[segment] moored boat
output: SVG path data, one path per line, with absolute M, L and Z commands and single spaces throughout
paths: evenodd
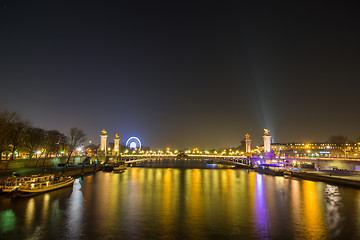
M 113 170 L 114 167 L 111 165 L 105 165 L 103 169 L 103 171 L 108 172 L 114 171 Z
M 10 193 L 15 192 L 18 188 L 20 186 L 26 182 L 31 180 L 31 177 L 19 177 L 11 176 L 13 177 L 9 177 L 1 183 L 1 189 L 2 193 Z
M 274 164 L 260 164 L 262 165 L 258 165 L 254 170 L 255 172 L 262 173 L 275 176 L 284 176 L 284 172 L 280 165 Z
M 2 184 L 1 189 L 3 193 L 10 193 L 17 190 L 16 189 L 20 186 L 20 178 L 8 177 Z
M 66 187 L 71 186 L 75 180 L 71 177 L 55 176 L 51 176 L 49 177 L 43 177 L 39 177 L 38 181 L 29 181 L 21 185 L 17 190 L 17 196 L 24 197 L 31 196 L 47 192 Z
M 115 166 L 113 167 L 113 171 L 117 172 L 118 171 L 122 171 L 126 170 L 127 167 L 126 164 L 120 164 L 122 165 Z

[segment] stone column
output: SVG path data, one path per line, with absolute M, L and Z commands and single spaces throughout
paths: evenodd
M 114 151 L 116 156 L 120 155 L 119 154 L 119 143 L 120 139 L 118 134 L 116 134 L 114 141 Z
M 251 153 L 251 142 L 250 135 L 248 134 L 244 135 L 246 136 L 246 141 L 245 139 L 246 145 L 246 155 L 248 155 L 248 157 Z
M 107 138 L 108 136 L 106 135 L 107 133 L 105 129 L 103 129 L 102 132 L 101 136 L 100 134 L 101 139 L 100 146 L 100 151 L 104 152 L 105 156 L 106 155 L 106 151 L 107 151 L 106 147 L 107 143 Z
M 268 129 L 264 129 L 264 137 L 263 135 L 264 143 L 264 153 L 272 152 L 271 151 L 271 137 L 269 133 L 269 130 Z

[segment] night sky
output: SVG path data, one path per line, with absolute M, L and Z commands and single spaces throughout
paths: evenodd
M 282 4 L 271 1 L 238 1 L 236 5 L 220 1 L 197 4 L 193 2 L 173 1 L 160 2 L 150 1 L 32 1 L 0 0 L 0 79 L 1 83 L 0 108 L 18 112 L 36 126 L 68 133 L 71 127 L 79 127 L 87 133 L 88 140 L 98 143 L 100 131 L 105 128 L 108 132 L 110 142 L 118 132 L 123 143 L 130 136 L 138 136 L 145 146 L 153 148 L 212 148 L 237 146 L 248 132 L 256 145 L 260 144 L 264 128 L 269 128 L 276 142 L 325 141 L 333 134 L 341 134 L 353 139 L 360 136 L 359 84 L 360 68 L 360 51 L 359 16 L 358 7 L 339 1 L 320 5 L 306 4 L 302 1 L 288 1 Z

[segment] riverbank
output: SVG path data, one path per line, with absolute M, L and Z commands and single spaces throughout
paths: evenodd
M 45 167 L 31 168 L 27 168 L 15 170 L 0 170 L 0 181 L 5 179 L 11 176 L 14 172 L 18 174 L 22 177 L 25 176 L 29 176 L 39 174 L 59 174 L 67 176 L 71 176 L 76 177 L 81 176 L 87 174 L 94 173 L 100 170 L 102 170 L 103 165 L 77 165 L 79 166 L 67 167 Z
M 348 186 L 360 188 L 360 175 L 354 173 L 345 175 L 333 175 L 335 174 L 330 172 L 302 171 L 288 171 L 286 172 L 290 174 L 290 176 L 307 180 L 320 181 L 332 184 Z
M 64 164 L 68 162 L 68 156 L 64 156 L 62 157 L 39 158 L 37 159 L 26 159 L 4 160 L 0 160 L 0 171 L 7 170 L 12 171 L 16 171 L 28 168 L 45 168 L 58 166 L 58 164 Z M 86 156 L 74 156 L 70 158 L 69 163 L 75 166 L 81 163 L 85 160 Z M 90 163 L 98 162 L 105 162 L 109 159 L 111 159 L 111 156 L 94 156 L 90 158 Z
M 5 160 L 1 160 L 0 163 L 0 171 L 7 170 L 11 171 L 15 171 L 30 168 L 45 168 L 57 166 L 60 163 L 65 163 L 68 161 L 68 157 L 65 156 L 63 157 L 39 158 L 37 159 L 25 159 Z M 85 158 L 84 156 L 74 156 L 76 157 L 71 157 L 69 163 L 76 165 L 82 162 Z

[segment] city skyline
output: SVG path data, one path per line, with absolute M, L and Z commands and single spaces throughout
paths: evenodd
M 11 146 L 11 141 L 16 141 L 16 149 L 20 148 L 20 152 L 24 152 L 29 146 L 46 144 L 47 141 L 53 139 L 57 145 L 58 144 L 65 146 L 71 142 L 75 135 L 79 135 L 79 139 L 75 145 L 81 146 L 82 149 L 89 147 L 89 149 L 96 149 L 96 144 L 101 151 L 107 151 L 106 144 L 117 146 L 115 151 L 119 151 L 119 144 L 125 146 L 129 149 L 135 149 L 139 150 L 143 147 L 148 150 L 155 150 L 155 148 L 148 146 L 143 146 L 141 141 L 137 136 L 132 136 L 122 139 L 118 133 L 115 133 L 114 139 L 111 137 L 114 133 L 109 133 L 104 129 L 102 130 L 97 141 L 90 140 L 86 137 L 86 133 L 82 129 L 76 128 L 72 128 L 69 133 L 60 132 L 56 129 L 49 130 L 36 127 L 35 125 L 28 120 L 21 117 L 21 115 L 16 112 L 10 112 L 6 110 L 0 111 L 0 115 L 2 122 L 2 130 L 5 137 L 3 139 L 3 147 L 5 146 L 7 141 Z M 255 148 L 265 146 L 266 152 L 270 152 L 270 144 L 275 146 L 288 145 L 321 145 L 325 147 L 329 147 L 329 145 L 342 146 L 355 146 L 360 145 L 360 137 L 353 139 L 343 135 L 332 135 L 325 141 L 320 141 L 276 142 L 268 129 L 263 129 L 262 143 L 257 139 L 253 139 L 249 133 L 246 133 L 238 145 L 208 147 L 204 147 L 200 144 L 189 146 L 180 146 L 168 145 L 164 147 L 157 148 L 156 150 L 170 150 L 183 151 L 191 149 L 204 150 L 221 151 L 224 149 L 238 149 L 245 148 L 245 142 L 250 139 L 250 145 L 246 144 L 246 148 L 251 147 L 251 141 Z M 31 139 L 37 140 L 34 143 Z M 31 151 L 35 150 L 31 146 Z
M 52 2 L 42 1 L 22 3 L 2 0 L 0 4 L 0 27 L 3 33 L 0 39 L 0 80 L 5 89 L 0 96 L 0 108 L 17 112 L 37 126 L 48 130 L 56 129 L 66 134 L 73 126 L 83 129 L 89 141 L 99 143 L 99 132 L 104 128 L 113 135 L 119 134 L 122 142 L 131 136 L 139 136 L 145 145 L 155 149 L 170 147 L 197 147 L 206 149 L 238 146 L 246 133 L 250 134 L 255 144 L 261 144 L 263 129 L 268 128 L 276 142 L 324 142 L 332 135 L 344 135 L 351 139 L 359 138 L 358 84 L 359 71 L 357 64 L 360 51 L 356 8 L 349 5 L 332 4 L 322 5 L 310 4 L 239 3 L 230 5 L 223 3 L 209 3 L 205 5 L 165 3 L 119 3 L 115 1 L 104 4 L 87 2 Z

